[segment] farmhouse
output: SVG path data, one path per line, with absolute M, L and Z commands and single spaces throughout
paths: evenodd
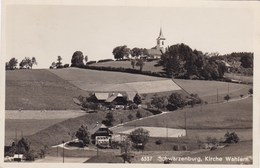
M 91 138 L 92 143 L 98 145 L 105 147 L 109 147 L 111 146 L 111 142 L 112 138 L 111 138 L 113 133 L 110 129 L 103 124 L 96 123 L 94 126 L 92 126 L 90 130 Z
M 100 103 L 104 105 L 112 105 L 110 104 L 119 105 L 127 105 L 128 103 L 133 101 L 133 95 L 137 94 L 135 93 L 118 92 L 114 93 L 116 92 L 109 93 L 111 92 L 95 92 L 90 98 L 92 101 L 96 103 Z

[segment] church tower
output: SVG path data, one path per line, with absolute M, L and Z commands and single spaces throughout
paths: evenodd
M 160 28 L 159 38 L 158 36 L 157 41 L 156 49 L 159 50 L 161 50 L 164 54 L 165 50 L 165 42 L 166 38 L 164 37 L 162 32 L 162 28 Z

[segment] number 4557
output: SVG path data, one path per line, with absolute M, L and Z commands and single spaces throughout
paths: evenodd
M 152 161 L 152 156 L 142 156 L 141 161 L 145 162 L 149 162 Z

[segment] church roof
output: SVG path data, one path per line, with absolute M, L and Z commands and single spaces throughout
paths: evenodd
M 156 49 L 147 49 L 148 54 L 151 55 L 157 55 L 161 56 L 162 54 L 162 52 L 160 50 Z
M 167 39 L 163 36 L 162 29 L 160 27 L 160 31 L 158 39 L 166 40 Z

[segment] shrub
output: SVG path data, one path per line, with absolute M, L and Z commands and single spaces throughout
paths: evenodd
M 173 148 L 174 151 L 179 151 L 179 145 L 174 145 Z
M 184 145 L 180 148 L 182 148 L 182 150 L 187 151 L 187 145 Z
M 253 89 L 251 87 L 248 92 L 250 93 L 248 94 L 253 94 Z
M 160 140 L 156 140 L 155 143 L 157 145 L 161 145 L 162 143 L 163 142 L 159 139 Z
M 224 100 L 229 101 L 230 100 L 230 96 L 227 94 L 224 98 Z
M 140 111 L 137 111 L 136 116 L 138 118 L 142 118 L 142 113 L 141 115 Z
M 68 68 L 69 66 L 69 64 L 65 64 L 64 67 L 64 68 Z
M 105 62 L 115 61 L 112 59 L 102 59 L 98 61 L 98 63 Z
M 237 134 L 234 132 L 230 133 L 228 132 L 224 135 L 225 141 L 223 142 L 228 143 L 238 143 L 240 140 Z
M 88 65 L 96 63 L 96 61 L 90 61 L 86 63 Z
M 132 114 L 129 114 L 128 117 L 128 118 L 130 122 L 133 118 Z

